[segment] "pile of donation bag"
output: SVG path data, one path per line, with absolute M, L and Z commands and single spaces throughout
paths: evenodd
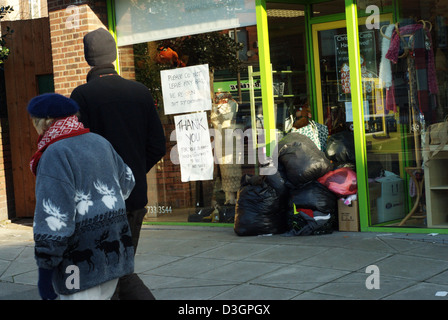
M 328 139 L 320 137 L 322 143 L 317 143 L 305 135 L 298 132 L 290 132 L 278 143 L 278 169 L 275 174 L 262 176 L 243 176 L 238 194 L 235 208 L 234 229 L 235 233 L 240 236 L 247 236 L 269 234 L 281 234 L 287 236 L 298 236 L 326 234 L 330 233 L 337 228 L 338 203 L 339 199 L 356 195 L 357 189 L 353 135 L 352 131 L 343 131 L 332 134 Z

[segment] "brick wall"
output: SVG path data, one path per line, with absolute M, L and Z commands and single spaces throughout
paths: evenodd
M 85 83 L 86 76 L 90 68 L 84 58 L 84 53 L 83 38 L 85 34 L 98 28 L 103 27 L 107 28 L 107 10 L 105 1 L 78 1 L 76 6 L 72 5 L 73 1 L 48 1 L 48 5 L 53 63 L 55 92 L 68 96 L 71 94 L 72 90 L 81 84 Z
M 14 195 L 13 182 L 12 170 L 11 153 L 11 149 L 9 135 L 9 127 L 7 118 L 0 118 L 0 142 L 1 140 L 0 149 L 0 221 L 6 220 L 10 217 L 15 216 Z
M 105 1 L 85 1 L 84 5 L 81 0 L 78 5 L 74 6 L 68 1 L 48 1 L 53 62 L 54 68 L 54 74 L 55 92 L 69 96 L 72 90 L 81 84 L 85 83 L 87 74 L 90 69 L 84 58 L 83 36 L 87 33 L 101 27 L 107 28 L 107 10 Z M 127 79 L 135 79 L 133 46 L 119 47 L 120 74 Z

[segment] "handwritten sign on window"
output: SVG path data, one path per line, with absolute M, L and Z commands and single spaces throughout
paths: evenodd
M 176 132 L 178 153 L 181 172 L 181 181 L 184 182 L 190 181 L 211 180 L 213 179 L 214 160 L 211 147 L 210 138 L 206 112 L 188 114 L 175 116 L 174 117 Z
M 161 70 L 161 80 L 165 114 L 175 114 L 199 111 L 211 110 L 210 78 L 208 64 L 201 65 L 165 70 Z

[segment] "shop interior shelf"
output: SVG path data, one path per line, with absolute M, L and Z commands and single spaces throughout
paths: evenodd
M 437 154 L 429 158 L 427 153 L 423 156 L 425 157 L 424 172 L 426 201 L 427 223 L 429 228 L 448 228 L 448 171 L 446 167 L 448 163 L 448 147 L 446 144 Z M 436 150 L 440 149 L 440 146 L 436 145 L 429 145 L 429 156 Z

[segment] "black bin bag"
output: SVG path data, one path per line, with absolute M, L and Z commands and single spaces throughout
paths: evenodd
M 325 213 L 337 214 L 338 210 L 337 196 L 326 187 L 320 183 L 316 181 L 311 181 L 299 188 L 290 191 L 291 194 L 289 206 L 290 208 L 295 204 L 296 208 L 310 209 L 314 211 L 319 211 Z
M 247 175 L 243 176 L 237 198 L 235 209 L 234 232 L 240 236 L 250 236 L 266 234 L 276 234 L 285 232 L 287 229 L 287 219 L 286 215 L 287 201 L 287 189 L 281 176 L 278 172 L 276 174 L 268 176 L 253 176 Z
M 331 191 L 326 187 L 317 181 L 312 181 L 299 188 L 290 191 L 290 202 L 289 206 L 290 208 L 295 204 L 296 208 L 312 209 L 314 211 L 318 211 L 326 214 L 329 213 L 336 215 L 337 213 L 337 196 Z
M 330 136 L 327 141 L 327 148 L 325 152 L 326 157 L 331 160 L 336 164 L 348 163 L 352 164 L 356 164 L 354 141 L 354 137 L 353 132 L 349 131 L 341 131 Z
M 287 218 L 289 231 L 286 235 L 299 235 L 324 234 L 331 233 L 336 224 L 337 208 L 337 196 L 325 186 L 316 181 L 312 181 L 299 188 L 290 191 L 289 204 L 289 208 L 287 211 Z M 313 213 L 313 217 L 308 216 L 303 209 L 310 209 Z M 297 211 L 298 212 L 294 212 L 294 204 Z
M 287 180 L 293 185 L 297 187 L 319 178 L 334 168 L 330 160 L 326 157 L 324 152 L 320 151 L 311 139 L 299 133 L 294 132 L 289 134 L 279 142 L 279 163 L 283 169 Z
M 283 234 L 285 236 L 301 236 L 316 235 L 329 234 L 333 232 L 335 216 L 330 213 L 326 215 L 318 211 L 313 211 L 313 216 L 308 215 L 302 211 L 298 211 L 297 213 L 291 215 L 288 221 L 290 229 L 287 233 Z

